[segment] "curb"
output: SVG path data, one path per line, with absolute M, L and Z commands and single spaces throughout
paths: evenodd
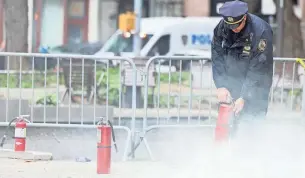
M 47 161 L 52 160 L 52 153 L 44 152 L 27 151 L 23 152 L 15 152 L 14 150 L 8 149 L 0 149 L 0 158 L 17 159 L 23 160 L 36 161 Z

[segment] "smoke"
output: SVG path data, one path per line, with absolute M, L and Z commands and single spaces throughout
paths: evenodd
M 273 177 L 277 178 L 300 177 L 304 177 L 305 173 L 304 168 L 305 138 L 303 125 L 293 117 L 289 120 L 263 120 L 241 121 L 235 136 L 230 142 L 220 143 L 215 143 L 213 139 L 213 128 L 193 128 L 183 129 L 163 128 L 154 133 L 150 133 L 147 137 L 156 161 L 166 162 L 170 165 L 174 165 L 181 171 L 177 171 L 177 174 L 190 175 L 193 177 L 201 177 L 201 176 L 234 178 L 243 177 Z
M 183 177 L 200 178 L 204 177 L 213 178 L 247 178 L 251 177 L 258 178 L 300 178 L 305 177 L 304 161 L 305 159 L 305 137 L 304 126 L 301 121 L 291 116 L 284 119 L 269 118 L 265 120 L 241 121 L 235 136 L 229 143 L 215 143 L 213 136 L 214 129 L 209 127 L 167 128 L 154 129 L 146 135 L 147 141 L 156 162 L 141 162 L 141 166 L 144 166 L 143 171 L 147 176 L 164 177 L 165 174 L 177 178 Z M 46 129 L 48 128 L 34 129 L 30 128 L 28 134 L 27 146 L 28 150 L 49 151 L 53 153 L 55 159 L 75 161 L 75 157 L 84 156 L 94 160 L 96 157 L 96 129 Z M 135 154 L 136 160 L 130 163 L 137 170 L 142 168 L 136 168 L 138 161 L 149 161 L 149 155 L 146 150 L 143 141 Z M 123 153 L 126 137 L 126 133 L 116 131 L 119 147 L 120 154 L 113 153 L 114 160 L 116 166 Z M 6 146 L 13 146 L 12 139 Z M 190 123 L 193 125 L 198 124 L 197 120 Z M 150 171 L 146 166 L 152 166 Z M 180 124 L 186 124 L 184 120 Z

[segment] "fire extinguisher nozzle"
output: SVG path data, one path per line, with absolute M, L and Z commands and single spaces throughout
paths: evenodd
M 1 140 L 0 145 L 0 146 L 2 149 L 6 140 L 6 135 L 4 135 Z
M 116 143 L 114 141 L 114 145 L 116 152 L 117 154 L 118 152 L 118 148 Z

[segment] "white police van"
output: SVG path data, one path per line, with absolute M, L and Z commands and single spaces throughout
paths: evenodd
M 152 56 L 172 56 L 182 51 L 195 49 L 198 50 L 210 51 L 213 32 L 215 27 L 221 19 L 221 17 L 153 17 L 148 18 L 143 18 L 141 21 L 141 30 L 142 46 L 141 50 L 140 55 L 149 57 Z M 121 30 L 117 30 L 106 42 L 101 50 L 94 55 L 103 55 L 107 54 L 119 56 L 133 57 L 133 33 L 123 33 Z

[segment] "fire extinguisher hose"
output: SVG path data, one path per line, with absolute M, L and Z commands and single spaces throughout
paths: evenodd
M 116 142 L 116 138 L 115 137 L 113 125 L 110 120 L 108 120 L 108 124 L 110 125 L 112 132 L 112 136 L 113 142 L 116 152 L 118 152 L 118 150 Z
M 5 132 L 2 138 L 1 137 L 0 148 L 4 148 L 3 147 L 7 138 L 8 133 L 11 127 L 12 123 L 18 119 L 20 118 L 17 117 L 11 120 L 6 128 Z

